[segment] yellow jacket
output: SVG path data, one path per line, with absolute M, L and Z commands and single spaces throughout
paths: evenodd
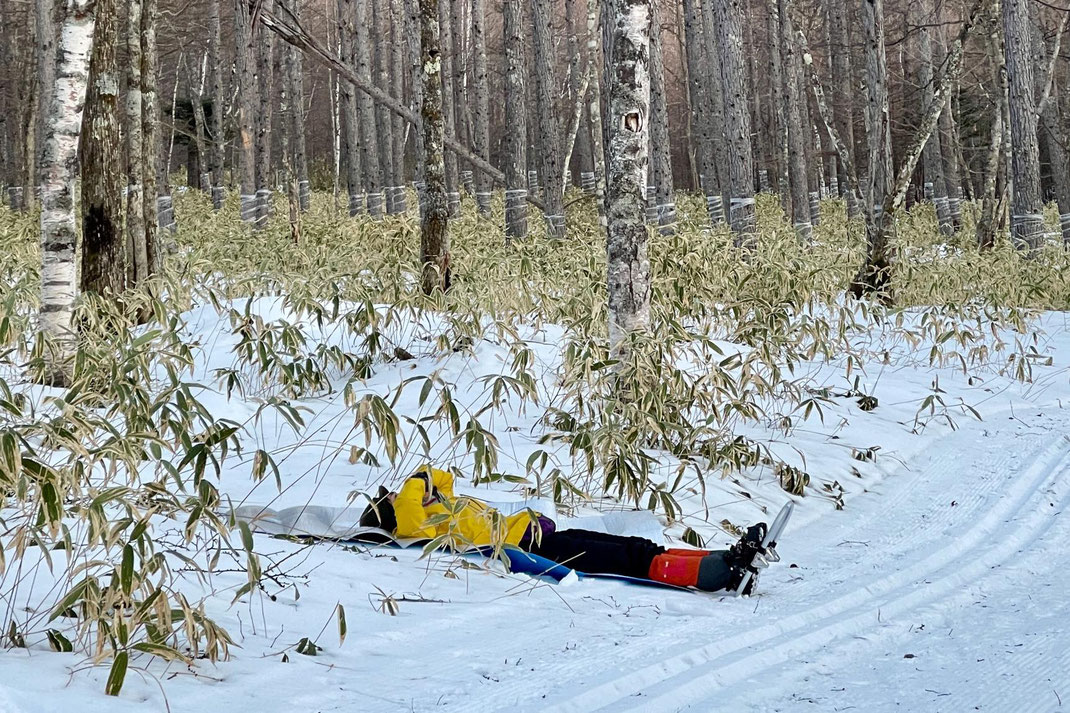
M 396 536 L 400 538 L 433 538 L 448 535 L 453 546 L 518 544 L 533 520 L 526 510 L 506 517 L 480 500 L 463 496 L 455 498 L 453 489 L 454 479 L 451 473 L 424 465 L 404 482 L 394 502 L 394 509 L 397 522 Z M 429 493 L 428 479 L 433 487 Z

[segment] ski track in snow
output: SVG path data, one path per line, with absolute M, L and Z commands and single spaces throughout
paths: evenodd
M 1058 708 L 1060 696 L 1070 691 L 1070 633 L 1060 623 L 1067 607 L 1056 572 L 1069 564 L 1064 544 L 1070 524 L 1061 515 L 1070 503 L 1070 446 L 1068 420 L 1060 413 L 985 439 L 981 427 L 948 435 L 910 466 L 912 474 L 884 481 L 888 494 L 859 501 L 853 517 L 834 524 L 832 513 L 788 534 L 779 548 L 785 560 L 766 572 L 761 585 L 767 596 L 723 603 L 725 616 L 697 638 L 693 624 L 657 631 L 643 642 L 649 665 L 604 680 L 582 682 L 556 696 L 550 711 L 629 710 L 781 710 L 807 702 L 816 710 L 939 710 L 1046 711 Z M 1054 626 L 1031 637 L 1018 624 L 1046 618 Z M 995 659 L 980 655 L 1000 628 L 1007 643 L 989 652 Z M 928 621 L 924 636 L 911 630 Z

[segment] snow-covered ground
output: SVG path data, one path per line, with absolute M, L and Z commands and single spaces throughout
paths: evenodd
M 934 369 L 899 345 L 886 360 L 863 364 L 862 386 L 880 405 L 863 412 L 854 397 L 844 397 L 788 434 L 751 426 L 747 435 L 767 442 L 778 456 L 805 469 L 813 479 L 779 548 L 784 560 L 762 574 L 758 595 L 740 599 L 589 580 L 560 585 L 503 572 L 499 566 L 442 554 L 423 559 L 416 551 L 321 544 L 309 546 L 256 536 L 264 561 L 280 563 L 264 590 L 230 603 L 247 575 L 222 563 L 208 581 L 208 610 L 239 644 L 229 662 L 188 666 L 136 658 L 118 699 L 103 695 L 108 667 L 49 650 L 46 642 L 0 652 L 0 713 L 145 710 L 196 711 L 499 711 L 680 710 L 1055 711 L 1070 701 L 1070 640 L 1065 592 L 1070 585 L 1069 520 L 1062 515 L 1070 500 L 1070 334 L 1064 314 L 1047 314 L 1039 322 L 1045 334 L 1031 384 L 1022 384 L 988 370 Z M 296 435 L 272 417 L 253 425 L 254 401 L 205 392 L 203 399 L 214 412 L 249 424 L 247 452 L 261 446 L 273 453 L 284 475 L 280 493 L 272 476 L 252 486 L 249 461 L 233 462 L 223 473 L 220 487 L 236 504 L 344 506 L 351 493 L 394 478 L 419 463 L 416 457 L 394 469 L 349 462 L 350 446 L 364 444 L 340 393 L 306 401 L 308 427 Z M 718 547 L 735 539 L 718 525 L 768 519 L 788 497 L 765 468 L 684 495 L 685 521 Z M 378 365 L 365 390 L 387 396 L 404 379 L 436 372 L 471 404 L 486 398 L 482 376 L 504 372 L 507 349 L 487 342 L 466 353 Z M 538 408 L 494 418 L 502 472 L 520 474 L 538 441 Z M 187 314 L 191 332 L 204 345 L 195 379 L 210 383 L 213 370 L 229 366 L 235 339 L 214 308 Z M 543 374 L 552 374 L 560 358 L 560 334 L 549 328 L 528 337 Z M 796 367 L 835 394 L 850 387 L 839 364 Z M 937 381 L 955 426 L 917 412 Z M 504 483 L 462 490 L 491 499 L 520 497 Z M 422 414 L 416 385 L 405 392 L 395 409 L 414 418 Z M 437 462 L 467 467 L 443 438 L 431 446 Z M 181 544 L 181 522 L 159 527 L 158 541 Z M 293 646 L 306 636 L 322 648 L 315 657 L 298 654 Z M 348 635 L 340 642 L 337 605 L 345 610 Z M 823 493 L 843 493 L 844 509 L 838 511 Z M 981 414 L 981 422 L 959 406 L 960 400 Z M 190 592 L 203 591 L 191 574 Z

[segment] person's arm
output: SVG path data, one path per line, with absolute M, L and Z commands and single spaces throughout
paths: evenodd
M 454 477 L 451 472 L 428 467 L 434 487 L 441 495 L 447 498 L 454 498 Z
M 424 507 L 425 496 L 428 491 L 426 479 L 421 477 L 411 477 L 406 480 L 398 493 L 394 503 L 394 509 L 397 522 L 396 535 L 401 538 L 431 538 L 435 536 L 435 527 L 427 525 L 428 515 Z

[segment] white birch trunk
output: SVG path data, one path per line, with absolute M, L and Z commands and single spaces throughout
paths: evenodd
M 76 338 L 71 322 L 77 292 L 75 255 L 76 247 L 75 177 L 77 169 L 77 155 L 88 77 L 88 69 L 95 22 L 93 0 L 67 0 L 58 53 L 58 63 L 45 125 L 42 168 L 41 239 L 42 253 L 40 323 L 42 331 L 51 341 L 52 349 L 46 352 L 45 383 L 57 386 L 69 385 L 71 364 L 76 350 Z
M 607 198 L 608 228 L 608 272 L 609 342 L 611 357 L 626 359 L 628 334 L 648 329 L 650 320 L 651 270 L 647 249 L 649 233 L 644 221 L 645 207 L 645 177 L 648 165 L 648 136 L 650 89 L 649 60 L 650 0 L 612 0 L 613 39 L 610 58 L 609 115 L 609 156 Z

